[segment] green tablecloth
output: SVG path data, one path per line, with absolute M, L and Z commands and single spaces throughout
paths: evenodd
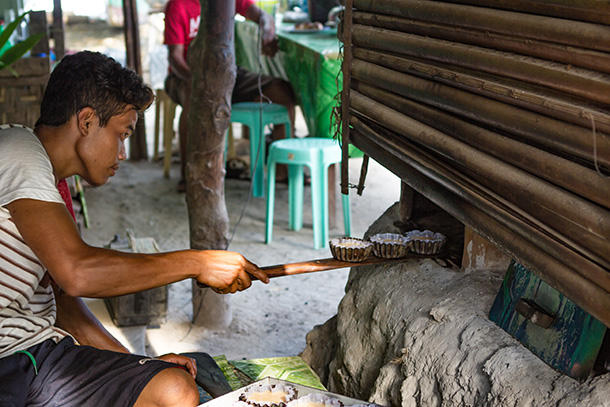
M 274 58 L 260 57 L 260 71 L 257 49 L 257 25 L 249 21 L 235 20 L 235 51 L 237 64 L 250 70 L 285 79 L 291 83 L 297 98 L 297 103 L 301 106 L 311 137 L 334 137 L 334 129 L 331 123 L 332 109 L 338 105 L 337 96 L 341 89 L 341 61 L 339 57 L 340 43 L 337 38 L 335 29 L 328 29 L 312 33 L 291 33 L 294 24 L 279 24 L 276 31 L 279 42 L 279 50 Z

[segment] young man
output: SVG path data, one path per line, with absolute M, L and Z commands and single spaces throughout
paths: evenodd
M 189 44 L 196 36 L 199 26 L 201 7 L 199 0 L 169 0 L 165 7 L 165 23 L 164 42 L 168 47 L 169 72 L 165 84 L 166 91 L 171 98 L 183 108 L 179 121 L 179 141 L 181 160 L 181 179 L 178 185 L 178 192 L 185 192 L 186 186 L 184 181 L 188 127 L 188 115 L 190 108 L 191 72 L 187 62 L 187 53 Z M 235 0 L 237 13 L 259 24 L 262 34 L 262 52 L 267 55 L 274 56 L 277 46 L 275 35 L 275 22 L 273 17 L 256 6 L 255 0 Z M 295 98 L 291 85 L 282 79 L 263 76 L 261 80 L 261 86 L 264 96 L 272 102 L 286 106 L 291 120 L 291 128 L 294 129 L 295 109 Z M 260 101 L 258 85 L 258 75 L 250 72 L 243 68 L 237 66 L 237 74 L 232 96 L 232 103 L 251 101 Z M 272 136 L 274 140 L 286 137 L 284 126 L 275 126 Z M 287 170 L 283 168 L 283 173 L 278 178 L 287 177 Z
M 171 354 L 154 359 L 131 354 L 103 328 L 78 297 L 105 297 L 126 294 L 167 284 L 188 278 L 195 278 L 221 294 L 247 289 L 251 284 L 250 274 L 268 283 L 266 275 L 255 265 L 236 253 L 224 251 L 201 251 L 189 250 L 149 255 L 118 252 L 89 246 L 81 238 L 56 186 L 58 181 L 76 174 L 96 186 L 104 184 L 119 168 L 119 163 L 126 158 L 124 142 L 134 131 L 139 114 L 152 103 L 153 93 L 137 74 L 100 53 L 82 52 L 64 58 L 52 73 L 43 98 L 40 117 L 33 131 L 21 126 L 2 126 L 0 133 L 0 406 L 196 406 L 200 397 L 193 379 L 197 369 L 191 359 Z

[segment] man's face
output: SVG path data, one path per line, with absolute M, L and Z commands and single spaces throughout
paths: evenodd
M 107 182 L 109 177 L 114 176 L 119 167 L 119 162 L 126 159 L 125 141 L 135 130 L 138 117 L 136 111 L 132 106 L 128 106 L 124 112 L 110 119 L 105 127 L 100 127 L 98 118 L 95 116 L 90 125 L 89 134 L 83 138 L 78 147 L 78 152 L 84 166 L 85 172 L 82 176 L 92 185 L 99 186 Z

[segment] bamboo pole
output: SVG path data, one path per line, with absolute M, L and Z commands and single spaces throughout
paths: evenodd
M 420 122 L 447 134 L 480 150 L 530 173 L 534 174 L 565 189 L 610 209 L 610 178 L 601 176 L 593 170 L 543 150 L 480 127 L 439 110 L 413 101 L 392 93 L 361 82 L 356 81 L 352 83 L 353 89 L 364 95 Z
M 371 152 L 372 158 L 379 162 L 383 162 L 388 168 L 418 192 L 425 196 L 460 221 L 497 246 L 522 264 L 607 326 L 610 327 L 610 294 L 556 259 L 542 251 L 524 239 L 518 236 L 485 213 L 452 194 L 447 194 L 446 190 L 417 171 L 404 164 L 403 158 L 395 156 L 391 148 L 383 144 L 384 140 L 380 138 L 373 140 L 362 136 L 357 130 L 351 134 L 355 146 L 363 150 Z
M 349 113 L 351 81 L 352 47 L 352 0 L 345 0 L 345 9 L 341 25 L 343 34 L 342 39 L 344 42 L 344 58 L 342 64 L 342 71 L 343 83 L 341 95 L 341 131 L 342 151 L 341 174 L 341 193 L 345 195 L 349 195 L 349 129 Z
M 446 25 L 437 23 L 431 23 L 391 16 L 374 14 L 362 12 L 354 12 L 354 23 L 429 37 L 504 51 L 512 52 L 522 55 L 558 62 L 572 66 L 576 66 L 596 71 L 610 73 L 610 54 L 603 52 L 588 49 L 515 36 Z
M 588 130 L 489 99 L 430 81 L 418 78 L 357 59 L 355 58 L 352 73 L 354 78 L 378 87 L 467 118 L 501 130 L 508 134 L 555 151 L 559 151 L 579 157 L 592 164 L 596 161 L 610 168 L 610 137 L 602 133 Z M 593 156 L 596 149 L 597 156 Z
M 478 150 L 464 143 L 399 113 L 352 90 L 352 107 L 370 117 L 374 117 L 376 121 L 384 123 L 388 129 L 398 132 L 413 141 L 427 147 L 477 174 L 479 182 L 484 182 L 487 187 L 530 213 L 540 217 L 541 221 L 560 232 L 573 227 L 578 229 L 578 236 L 583 245 L 593 252 L 605 256 L 610 250 L 610 241 L 606 239 L 610 234 L 610 211 L 554 186 L 551 184 Z M 551 215 L 558 215 L 556 219 L 548 220 Z
M 447 3 L 436 1 L 406 0 L 354 0 L 354 7 L 359 10 L 382 14 L 405 17 L 423 21 L 453 25 L 485 31 L 501 33 L 563 44 L 602 51 L 610 51 L 610 30 L 603 25 L 508 11 L 499 10 L 490 8 Z
M 370 127 L 354 115 L 349 123 L 362 134 L 372 138 L 382 137 L 385 143 L 406 160 L 408 164 L 446 189 L 484 212 L 520 236 L 559 260 L 566 265 L 572 267 L 585 277 L 606 290 L 610 292 L 610 263 L 608 259 L 591 256 L 587 250 L 583 251 L 578 242 L 558 234 L 536 219 L 525 214 L 513 205 L 487 189 L 483 186 L 469 179 L 443 161 L 414 144 L 394 134 L 390 135 L 389 130 L 378 127 L 374 129 Z
M 563 18 L 573 20 L 586 21 L 595 23 L 610 24 L 610 2 L 603 0 L 497 0 L 451 0 L 452 3 L 456 3 L 497 8 L 512 11 Z
M 395 70 L 438 82 L 483 96 L 490 97 L 503 103 L 516 106 L 539 113 L 589 129 L 593 120 L 598 131 L 610 133 L 610 112 L 596 107 L 580 100 L 568 99 L 563 95 L 553 91 L 532 86 L 525 83 L 453 66 L 449 67 L 441 64 L 403 56 L 399 56 L 360 48 L 355 48 L 353 57 Z
M 610 104 L 610 75 L 575 68 L 568 70 L 564 65 L 525 56 L 517 56 L 510 53 L 413 35 L 354 23 L 353 36 L 354 45 L 361 47 L 387 51 L 459 66 L 519 80 L 537 85 L 544 86 L 601 103 Z

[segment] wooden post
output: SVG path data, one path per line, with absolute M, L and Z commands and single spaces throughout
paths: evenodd
M 401 221 L 405 221 L 410 219 L 412 214 L 414 203 L 414 190 L 407 184 L 403 181 L 401 184 L 401 188 L 399 206 L 399 216 Z
M 124 26 L 125 40 L 126 48 L 127 66 L 131 68 L 139 74 L 142 75 L 140 44 L 137 5 L 135 0 L 123 0 Z M 144 116 L 142 115 L 139 119 L 137 124 L 135 133 L 130 138 L 130 159 L 135 160 L 148 159 L 146 140 L 146 136 Z
M 201 18 L 198 33 L 190 46 L 187 60 L 192 72 L 191 105 L 189 120 L 186 171 L 187 193 L 186 197 L 189 215 L 190 241 L 192 249 L 226 249 L 228 245 L 229 224 L 224 195 L 224 152 L 225 134 L 230 123 L 231 110 L 230 103 L 236 73 L 233 41 L 235 5 L 234 1 L 214 0 L 201 0 Z M 193 309 L 195 325 L 216 328 L 228 327 L 232 318 L 229 303 L 229 297 L 219 295 L 207 288 L 201 290 L 193 283 Z
M 500 250 L 493 244 L 478 234 L 473 230 L 465 225 L 464 249 L 463 253 L 462 270 L 466 272 L 470 272 L 482 270 L 496 270 L 503 271 L 507 270 L 511 258 L 506 254 Z
M 349 196 L 349 128 L 348 124 L 349 118 L 349 94 L 351 86 L 352 41 L 352 17 L 353 13 L 352 6 L 352 0 L 346 0 L 343 18 L 342 27 L 343 32 L 342 37 L 344 44 L 344 56 L 342 69 L 343 77 L 343 81 L 341 97 L 341 133 L 342 151 L 341 174 L 341 193 Z
M 52 33 L 52 37 L 54 42 L 54 46 L 56 58 L 56 61 L 60 61 L 65 54 L 65 40 L 64 31 L 63 14 L 61 4 L 61 0 L 54 0 L 53 20 Z

